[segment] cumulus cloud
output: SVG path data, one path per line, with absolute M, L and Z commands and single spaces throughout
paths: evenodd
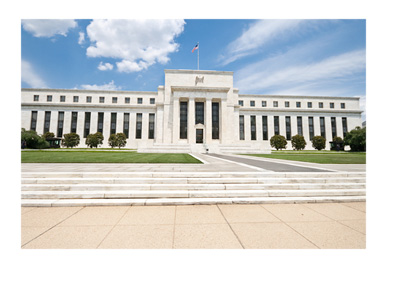
M 92 44 L 87 49 L 87 57 L 107 57 L 122 60 L 116 63 L 118 71 L 123 72 L 136 72 L 145 69 L 158 62 L 165 65 L 169 60 L 169 54 L 178 51 L 179 45 L 175 42 L 175 38 L 183 32 L 185 22 L 182 20 L 94 20 L 87 26 L 87 34 Z
M 21 20 L 23 29 L 28 32 L 32 34 L 36 37 L 51 37 L 55 35 L 61 35 L 66 36 L 69 29 L 77 27 L 77 22 L 74 20 L 43 19 L 29 19 L 27 20 Z
M 35 72 L 32 66 L 28 61 L 22 60 L 21 63 L 21 81 L 27 84 L 32 88 L 47 88 L 47 86 L 43 79 Z
M 79 35 L 78 44 L 81 45 L 84 43 L 85 39 L 85 33 L 83 32 L 79 32 Z
M 113 69 L 113 65 L 109 63 L 104 63 L 103 65 L 103 61 L 102 63 L 101 61 L 98 67 L 98 69 L 102 71 L 111 70 Z
M 107 83 L 102 85 L 98 85 L 94 84 L 95 85 L 85 84 L 81 85 L 82 90 L 83 89 L 90 90 L 120 90 L 121 88 L 120 86 L 116 86 L 113 80 L 109 83 Z

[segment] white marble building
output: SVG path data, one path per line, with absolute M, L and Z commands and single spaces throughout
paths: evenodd
M 271 148 L 269 139 L 275 134 L 284 135 L 288 141 L 287 149 L 292 149 L 290 138 L 299 133 L 305 137 L 307 144 L 306 149 L 313 149 L 310 140 L 313 136 L 322 135 L 327 139 L 327 147 L 334 136 L 344 137 L 345 133 L 361 125 L 361 112 L 358 97 L 295 96 L 239 94 L 239 90 L 233 86 L 233 72 L 186 70 L 165 70 L 165 86 L 158 86 L 158 92 L 109 91 L 50 89 L 22 89 L 22 128 L 37 131 L 38 135 L 49 131 L 61 138 L 63 134 L 74 132 L 80 135 L 81 140 L 79 147 L 86 147 L 85 139 L 88 134 L 102 132 L 105 139 L 102 147 L 107 147 L 107 140 L 110 134 L 123 132 L 128 136 L 126 148 L 138 148 L 138 152 L 205 152 L 209 152 L 268 153 Z

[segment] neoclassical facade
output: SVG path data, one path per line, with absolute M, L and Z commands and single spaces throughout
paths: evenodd
M 22 89 L 22 128 L 37 131 L 38 135 L 49 131 L 61 138 L 64 134 L 74 132 L 80 135 L 80 147 L 86 147 L 85 140 L 88 134 L 102 132 L 105 139 L 102 147 L 106 147 L 108 137 L 114 133 L 124 133 L 127 137 L 127 148 L 137 148 L 139 152 L 208 152 L 245 153 L 270 153 L 270 138 L 276 134 L 284 135 L 288 142 L 287 149 L 291 149 L 291 137 L 297 134 L 303 135 L 307 143 L 306 149 L 312 149 L 311 138 L 318 135 L 325 136 L 327 143 L 335 136 L 343 137 L 349 131 L 362 124 L 359 97 L 296 96 L 239 94 L 239 90 L 233 87 L 233 72 L 186 70 L 165 70 L 165 86 L 159 86 L 157 92 L 116 91 L 49 89 Z

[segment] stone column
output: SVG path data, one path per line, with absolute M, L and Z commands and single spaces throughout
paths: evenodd
M 205 141 L 207 144 L 211 144 L 212 142 L 212 102 L 211 98 L 207 98 L 206 100 L 205 109 Z
M 93 134 L 97 132 L 98 115 L 98 112 L 91 112 L 90 130 L 90 134 Z
M 188 107 L 188 143 L 191 144 L 196 142 L 195 133 L 195 103 L 194 98 L 189 98 Z
M 149 113 L 147 112 L 143 112 L 142 115 L 142 140 L 148 140 L 149 121 Z
M 229 117 L 227 104 L 227 100 L 225 99 L 221 99 L 220 106 L 220 131 L 219 136 L 220 134 L 220 140 L 221 144 L 227 144 L 229 143 L 229 139 L 231 135 L 232 120 L 234 120 L 230 117 Z M 246 131 L 246 127 L 245 125 L 245 129 Z
M 170 143 L 177 143 L 179 139 L 180 121 L 180 109 L 179 98 L 174 98 L 173 101 L 173 112 L 172 121 L 173 119 L 172 126 L 172 142 Z M 165 131 L 168 132 L 168 130 Z M 168 129 L 168 124 L 167 127 Z
M 262 124 L 263 124 L 262 119 L 262 115 L 256 115 L 256 136 L 257 136 L 256 138 L 258 142 L 262 142 L 263 141 Z
M 245 141 L 247 142 L 251 142 L 251 130 L 250 115 L 245 114 L 244 117 L 244 125 Z
M 37 116 L 36 131 L 38 135 L 42 135 L 43 133 L 44 127 L 45 111 L 41 110 L 38 110 Z
M 163 108 L 161 105 L 157 105 L 157 109 L 155 117 L 155 141 L 156 143 L 160 143 L 164 142 L 163 137 L 163 120 L 164 116 L 163 112 Z M 177 124 L 178 126 L 178 123 L 174 123 Z

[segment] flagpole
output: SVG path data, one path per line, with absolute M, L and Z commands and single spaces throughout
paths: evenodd
M 198 45 L 198 50 L 197 48 L 198 52 L 198 71 L 199 69 L 199 42 Z

